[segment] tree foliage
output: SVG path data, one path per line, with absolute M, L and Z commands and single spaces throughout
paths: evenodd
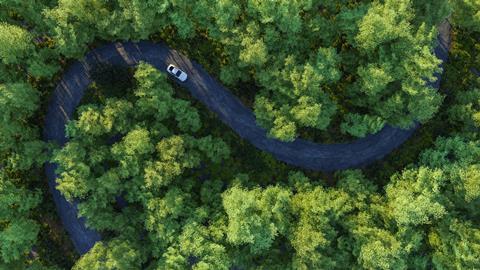
M 4 23 L 0 23 L 0 57 L 3 63 L 8 64 L 15 64 L 19 62 L 19 58 L 27 57 L 29 53 L 33 48 L 32 38 L 28 32 L 20 27 Z
M 28 189 L 16 187 L 9 177 L 3 171 L 0 174 L 0 263 L 3 262 L 9 263 L 13 261 L 22 260 L 29 251 L 36 241 L 39 230 L 38 224 L 29 218 L 30 212 L 40 203 L 40 197 L 38 192 L 32 194 Z
M 289 191 L 276 187 L 269 187 L 264 190 L 244 190 L 239 187 L 232 187 L 223 194 L 223 204 L 229 219 L 227 231 L 227 237 L 228 241 L 235 245 L 249 244 L 252 253 L 258 253 L 268 250 L 271 246 L 275 238 L 279 235 L 287 235 L 287 229 L 290 222 L 290 205 L 291 195 Z
M 470 32 L 479 32 L 480 26 L 480 1 L 476 0 L 460 0 L 456 1 L 451 1 L 454 8 L 453 18 L 455 23 L 461 27 L 468 30 Z
M 50 255 L 37 259 L 34 246 L 53 246 L 45 238 L 45 210 L 37 186 L 44 187 L 41 166 L 47 158 L 47 146 L 39 138 L 48 97 L 56 82 L 53 75 L 74 57 L 79 58 L 90 48 L 109 41 L 155 39 L 161 38 L 198 61 L 252 107 L 258 123 L 267 129 L 270 136 L 289 141 L 308 130 L 337 131 L 359 138 L 377 132 L 387 124 L 405 128 L 416 122 L 426 123 L 441 107 L 445 109 L 437 120 L 443 136 L 427 127 L 418 134 L 429 146 L 411 163 L 396 167 L 395 162 L 380 163 L 364 170 L 347 170 L 330 175 L 295 170 L 250 147 L 218 123 L 201 107 L 184 98 L 185 93 L 175 91 L 161 72 L 145 64 L 139 65 L 131 81 L 129 70 L 107 65 L 92 72 L 92 90 L 109 90 L 102 99 L 84 103 L 66 128 L 70 142 L 55 152 L 52 160 L 59 164 L 59 189 L 68 200 L 78 202 L 79 215 L 86 218 L 88 226 L 101 232 L 104 239 L 76 263 L 74 269 L 479 269 L 480 245 L 480 142 L 480 86 L 472 73 L 480 62 L 476 40 L 480 28 L 478 0 L 438 1 L 401 0 L 321 1 L 197 0 L 193 6 L 191 1 L 93 0 L 27 1 L 3 0 L 0 6 L 0 269 L 45 269 Z M 444 97 L 429 85 L 440 62 L 433 56 L 437 27 L 451 12 L 455 35 L 452 62 L 447 65 Z M 399 169 L 391 176 L 389 165 Z M 395 152 L 393 159 L 409 159 L 399 155 Z
M 38 129 L 30 121 L 37 109 L 39 101 L 38 92 L 32 86 L 25 82 L 0 84 L 0 124 L 1 128 L 0 133 L 0 267 L 25 267 L 32 264 L 25 259 L 35 243 L 39 233 L 39 226 L 32 216 L 41 199 L 41 192 L 31 187 L 34 182 L 40 179 L 31 172 L 37 170 L 46 161 L 45 144 L 38 139 Z
M 174 29 L 180 42 L 191 42 L 202 36 L 211 44 L 219 44 L 221 48 L 221 64 L 218 68 L 218 75 L 228 86 L 234 86 L 246 81 L 255 83 L 258 87 L 255 93 L 255 103 L 254 108 L 258 122 L 269 131 L 270 136 L 288 141 L 297 137 L 299 132 L 306 128 L 325 130 L 330 126 L 333 118 L 339 114 L 344 124 L 350 127 L 341 129 L 344 133 L 361 137 L 377 131 L 386 123 L 405 128 L 411 126 L 414 121 L 425 122 L 435 114 L 442 99 L 426 82 L 432 80 L 439 62 L 433 54 L 436 25 L 450 13 L 450 7 L 447 0 L 437 1 L 360 1 L 348 4 L 342 1 L 338 4 L 327 4 L 320 1 L 280 1 L 265 3 L 254 0 L 236 2 L 227 0 L 222 1 L 202 0 L 192 7 L 184 1 L 118 1 L 108 2 L 85 0 L 79 1 L 63 0 L 55 7 L 45 11 L 60 53 L 69 56 L 80 56 L 94 39 L 144 39 L 159 29 Z M 338 102 L 342 98 L 348 98 L 350 102 Z
M 118 239 L 114 239 L 106 243 L 100 242 L 95 245 L 89 253 L 78 261 L 72 269 L 77 270 L 90 269 L 94 270 L 107 269 L 140 269 L 142 264 L 145 260 L 142 256 L 139 246 L 127 240 Z
M 22 28 L 18 26 L 2 22 L 0 24 L 0 59 L 3 64 L 8 65 L 16 65 L 27 71 L 31 75 L 37 77 L 51 77 L 58 69 L 57 67 L 50 63 L 51 59 L 55 54 L 55 52 L 47 49 L 36 49 L 33 42 L 34 35 Z

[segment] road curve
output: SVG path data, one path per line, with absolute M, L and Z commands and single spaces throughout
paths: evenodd
M 89 52 L 84 59 L 73 63 L 65 73 L 53 93 L 47 111 L 44 129 L 44 139 L 63 145 L 68 141 L 65 135 L 65 125 L 71 118 L 83 95 L 85 90 L 91 82 L 90 73 L 97 65 L 104 63 L 127 66 L 135 66 L 141 61 L 146 62 L 164 72 L 168 64 L 173 63 L 186 72 L 190 78 L 185 82 L 180 84 L 190 91 L 192 95 L 203 103 L 210 110 L 216 113 L 221 121 L 230 127 L 241 137 L 260 149 L 270 153 L 279 160 L 301 168 L 322 171 L 332 171 L 363 166 L 383 157 L 400 145 L 412 135 L 418 125 L 411 129 L 405 130 L 387 126 L 376 134 L 349 143 L 339 144 L 319 144 L 299 139 L 292 142 L 284 142 L 266 137 L 266 130 L 257 125 L 252 111 L 241 103 L 239 99 L 213 78 L 198 64 L 163 44 L 157 44 L 150 42 L 145 41 L 137 43 L 127 42 L 112 43 Z M 56 164 L 46 163 L 45 168 L 52 194 L 64 226 L 70 235 L 77 251 L 81 254 L 85 253 L 101 238 L 97 232 L 87 229 L 82 218 L 77 218 L 77 207 L 67 202 L 56 188 Z M 450 44 L 450 25 L 446 23 L 439 27 L 438 45 L 435 50 L 436 56 L 445 62 L 448 58 L 448 51 Z M 437 80 L 432 86 L 438 89 L 440 84 L 440 74 L 436 74 Z

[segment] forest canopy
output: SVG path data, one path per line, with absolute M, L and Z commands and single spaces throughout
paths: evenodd
M 317 1 L 203 0 L 193 1 L 179 0 L 24 0 L 3 0 L 0 9 L 0 269 L 113 269 L 480 269 L 480 45 L 480 0 L 358 0 Z M 73 62 L 82 59 L 88 51 L 112 42 L 143 40 L 165 43 L 200 64 L 253 111 L 258 124 L 265 128 L 269 136 L 285 141 L 302 138 L 319 143 L 339 143 L 374 134 L 387 125 L 406 129 L 422 123 L 411 139 L 388 156 L 368 166 L 329 173 L 315 172 L 287 165 L 243 140 L 163 71 L 143 62 L 131 68 L 107 64 L 96 67 L 90 74 L 92 82 L 65 129 L 68 141 L 64 146 L 41 139 L 52 93 Z M 57 188 L 69 202 L 78 203 L 78 215 L 103 237 L 87 254 L 76 254 L 56 213 L 43 167 L 46 161 L 57 163 Z M 433 49 L 437 46 L 438 26 L 446 21 L 452 24 L 450 59 L 441 70 Z M 442 73 L 440 90 L 433 87 L 432 83 Z
M 156 9 L 152 7 L 153 3 L 141 1 L 120 1 L 110 4 L 97 1 L 83 1 L 74 5 L 62 0 L 58 6 L 45 12 L 54 29 L 60 52 L 67 56 L 79 56 L 83 54 L 87 45 L 97 37 L 108 40 L 113 38 L 132 39 L 144 39 L 160 28 L 172 28 L 179 38 L 187 40 L 204 38 L 219 48 L 219 65 L 216 71 L 222 82 L 229 86 L 237 86 L 239 95 L 254 96 L 253 107 L 258 123 L 265 127 L 273 137 L 288 141 L 293 140 L 302 129 L 326 130 L 335 123 L 342 133 L 357 137 L 377 132 L 386 124 L 404 128 L 410 127 L 416 122 L 424 122 L 432 118 L 437 111 L 443 97 L 428 84 L 438 70 L 439 62 L 433 54 L 436 38 L 436 27 L 450 12 L 447 1 L 420 1 L 402 0 L 341 2 L 309 1 L 222 1 L 202 0 L 191 6 L 185 1 L 165 2 Z M 256 90 L 245 88 L 246 82 L 255 82 Z

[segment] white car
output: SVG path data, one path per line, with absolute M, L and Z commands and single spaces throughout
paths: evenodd
M 187 74 L 183 71 L 181 70 L 177 67 L 171 64 L 167 67 L 167 72 L 169 73 L 175 77 L 182 82 L 186 81 L 187 79 Z

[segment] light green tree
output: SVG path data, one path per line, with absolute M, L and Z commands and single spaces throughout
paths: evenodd
M 1 22 L 0 25 L 0 57 L 1 61 L 5 64 L 15 64 L 19 63 L 21 59 L 28 56 L 33 51 L 33 47 L 32 36 L 25 30 L 18 26 L 13 25 Z
M 250 248 L 252 253 L 260 253 L 268 250 L 277 236 L 287 234 L 290 221 L 290 201 L 291 193 L 278 187 L 270 187 L 264 190 L 255 189 L 251 190 L 246 190 L 238 186 L 234 186 L 222 194 L 223 205 L 228 216 L 228 220 L 227 237 L 228 241 L 235 245 L 240 245 L 247 244 Z
M 145 258 L 141 251 L 139 244 L 128 240 L 118 239 L 114 239 L 107 242 L 108 243 L 100 242 L 96 243 L 94 247 L 90 251 L 77 261 L 72 269 L 77 270 L 90 269 L 99 270 L 107 269 L 111 270 L 118 269 L 141 269 L 142 265 L 145 261 Z

